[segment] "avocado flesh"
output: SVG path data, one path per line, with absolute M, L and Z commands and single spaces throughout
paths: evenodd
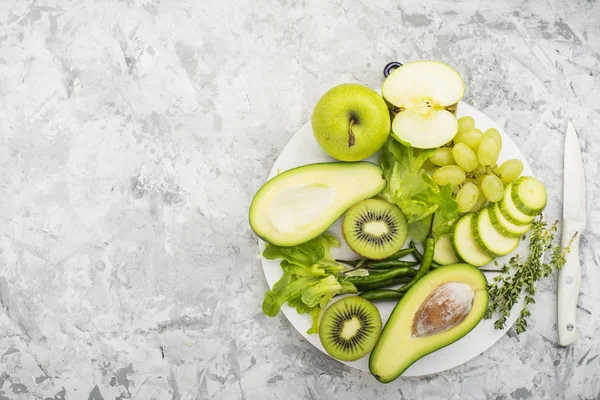
M 250 207 L 249 215 L 250 225 L 255 233 L 269 243 L 281 246 L 292 246 L 303 243 L 319 235 L 332 225 L 348 208 L 363 200 L 374 196 L 382 191 L 386 184 L 379 166 L 366 162 L 354 162 L 350 163 L 322 163 L 306 165 L 286 171 L 276 176 L 263 185 L 254 198 Z
M 417 282 L 404 296 L 395 307 L 383 330 L 379 340 L 371 354 L 369 364 L 370 371 L 380 382 L 387 383 L 393 381 L 415 362 L 421 358 L 462 338 L 476 326 L 482 318 L 488 305 L 487 281 L 483 273 L 476 268 L 468 264 L 454 264 L 436 270 L 430 273 Z M 471 292 L 472 303 L 468 304 L 466 315 L 448 324 L 446 329 L 430 329 L 436 327 L 420 327 L 422 306 L 435 296 L 438 288 L 450 288 L 450 294 L 454 292 L 457 298 L 456 303 L 464 305 L 467 297 Z M 414 328 L 421 329 L 421 336 Z

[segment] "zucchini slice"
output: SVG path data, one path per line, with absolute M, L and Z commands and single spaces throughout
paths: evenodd
M 518 225 L 511 222 L 507 219 L 504 216 L 501 212 L 498 203 L 494 203 L 489 206 L 489 216 L 493 226 L 503 235 L 508 237 L 519 238 L 528 232 L 531 228 L 531 223 L 526 225 Z
M 488 254 L 493 257 L 498 257 L 506 255 L 515 250 L 520 241 L 518 238 L 508 237 L 501 234 L 493 225 L 489 216 L 490 210 L 489 208 L 484 208 L 472 218 L 472 228 L 475 239 L 478 245 Z
M 547 195 L 546 190 L 543 184 L 535 178 L 528 176 L 522 176 L 512 183 L 512 187 L 510 192 L 513 203 L 521 213 L 531 216 L 535 216 L 541 213 L 547 204 Z
M 512 190 L 512 183 L 507 186 L 503 198 L 499 203 L 499 207 L 502 214 L 506 219 L 514 224 L 521 225 L 528 225 L 533 221 L 534 217 L 523 213 L 519 210 L 513 202 L 511 194 Z
M 454 264 L 459 262 L 459 260 L 452 248 L 452 244 L 451 235 L 445 235 L 438 238 L 435 244 L 435 247 L 433 260 L 438 263 L 442 265 L 447 265 Z
M 476 266 L 484 266 L 491 262 L 494 259 L 481 249 L 477 243 L 473 234 L 472 227 L 472 219 L 475 214 L 465 214 L 455 225 L 452 236 L 452 246 L 457 256 L 469 264 Z

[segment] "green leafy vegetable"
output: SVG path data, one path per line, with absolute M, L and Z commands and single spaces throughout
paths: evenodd
M 309 334 L 316 334 L 320 331 L 318 330 L 319 324 L 319 318 L 322 311 L 323 310 L 319 307 L 315 307 L 311 312 L 312 324 L 308 331 L 306 332 Z
M 333 275 L 329 275 L 310 287 L 305 289 L 302 293 L 302 302 L 309 307 L 319 306 L 323 309 L 333 297 L 340 292 L 341 292 L 342 286 Z
M 318 319 L 321 311 L 331 300 L 335 295 L 350 293 L 357 293 L 356 287 L 349 282 L 338 282 L 337 275 L 345 269 L 343 265 L 337 262 L 331 257 L 330 248 L 340 246 L 339 240 L 328 234 L 323 234 L 318 237 L 300 245 L 289 247 L 282 247 L 268 244 L 263 252 L 263 256 L 268 259 L 282 259 L 281 264 L 283 275 L 264 296 L 262 307 L 263 312 L 270 317 L 276 316 L 279 312 L 282 305 L 286 302 L 300 314 L 310 314 L 314 322 L 307 333 L 318 333 Z
M 565 256 L 570 250 L 570 244 L 562 250 L 561 245 L 553 243 L 557 229 L 558 221 L 549 227 L 544 219 L 540 217 L 533 221 L 528 249 L 529 253 L 526 258 L 522 258 L 517 255 L 511 258 L 508 264 L 504 265 L 500 275 L 496 276 L 493 283 L 487 286 L 490 299 L 484 318 L 489 319 L 495 314 L 499 315 L 494 325 L 496 329 L 504 329 L 513 307 L 517 303 L 523 292 L 525 292 L 524 305 L 515 324 L 517 334 L 525 332 L 527 327 L 527 319 L 530 315 L 527 305 L 535 303 L 534 297 L 536 293 L 536 282 L 542 278 L 549 276 L 553 271 L 561 269 L 565 263 Z M 551 249 L 550 262 L 544 262 L 544 254 Z
M 435 213 L 436 217 L 433 231 L 437 236 L 447 233 L 458 215 L 458 205 L 452 194 L 452 187 L 448 185 L 440 189 L 427 172 L 422 168 L 424 163 L 433 153 L 436 149 L 417 150 L 391 139 L 383 147 L 380 162 L 384 177 L 388 183 L 381 195 L 387 200 L 399 206 L 408 219 L 409 229 L 418 236 L 425 236 L 428 231 L 429 223 L 428 217 Z M 418 224 L 412 224 L 418 221 Z
M 312 276 L 306 277 L 299 277 L 286 273 L 285 273 L 279 281 L 274 285 L 272 289 L 266 292 L 262 306 L 263 312 L 268 316 L 273 317 L 277 315 L 282 305 L 291 299 L 302 296 L 302 291 L 307 288 L 315 284 L 318 280 L 318 278 Z

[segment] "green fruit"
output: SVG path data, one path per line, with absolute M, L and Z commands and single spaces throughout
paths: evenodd
M 439 237 L 436 241 L 433 260 L 438 263 L 442 265 L 447 265 L 454 264 L 459 262 L 459 260 L 454 252 L 452 248 L 452 239 L 450 234 Z
M 394 106 L 397 112 L 392 123 L 392 136 L 399 141 L 409 144 L 413 147 L 426 149 L 439 147 L 452 140 L 458 131 L 459 125 L 454 113 L 456 104 L 461 100 L 464 94 L 464 82 L 458 73 L 451 67 L 443 63 L 431 61 L 419 61 L 405 64 L 395 70 L 385 79 L 382 89 L 383 98 Z
M 286 171 L 276 176 L 263 185 L 256 194 L 250 207 L 249 214 L 250 224 L 255 233 L 269 243 L 281 246 L 292 246 L 303 243 L 319 235 L 328 228 L 351 206 L 382 191 L 386 184 L 379 166 L 365 162 L 353 163 L 330 163 L 310 164 Z
M 344 237 L 351 248 L 359 254 L 370 259 L 379 260 L 391 256 L 402 248 L 407 238 L 407 219 L 399 207 L 382 199 L 375 198 L 365 200 L 350 208 L 345 214 L 342 227 Z
M 380 381 L 386 383 L 393 381 L 417 360 L 462 338 L 476 326 L 482 318 L 488 305 L 487 281 L 482 272 L 469 264 L 453 264 L 430 272 L 409 289 L 395 307 L 370 357 L 369 367 L 372 374 Z
M 322 96 L 315 107 L 312 117 L 312 127 L 315 138 L 323 150 L 333 158 L 343 161 L 358 161 L 369 157 L 379 150 L 387 140 L 390 130 L 390 117 L 388 108 L 382 97 L 375 91 L 365 86 L 357 84 L 342 84 L 331 89 Z
M 324 348 L 334 358 L 346 361 L 353 361 L 363 357 L 373 348 L 381 332 L 382 322 L 378 309 L 366 299 L 356 296 L 350 296 L 337 301 L 327 308 L 320 322 L 319 335 Z
M 475 214 L 471 221 L 473 234 L 477 243 L 481 249 L 491 257 L 500 257 L 511 253 L 516 249 L 521 239 L 505 235 L 498 229 L 494 225 L 490 216 L 490 213 L 494 211 L 491 207 L 487 207 Z

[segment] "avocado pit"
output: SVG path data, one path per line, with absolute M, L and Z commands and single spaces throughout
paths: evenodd
M 421 305 L 413 320 L 412 329 L 412 337 L 423 337 L 446 331 L 459 324 L 464 320 L 469 313 L 473 305 L 474 296 L 474 292 L 470 286 L 466 284 L 457 282 L 449 282 L 436 287 Z

